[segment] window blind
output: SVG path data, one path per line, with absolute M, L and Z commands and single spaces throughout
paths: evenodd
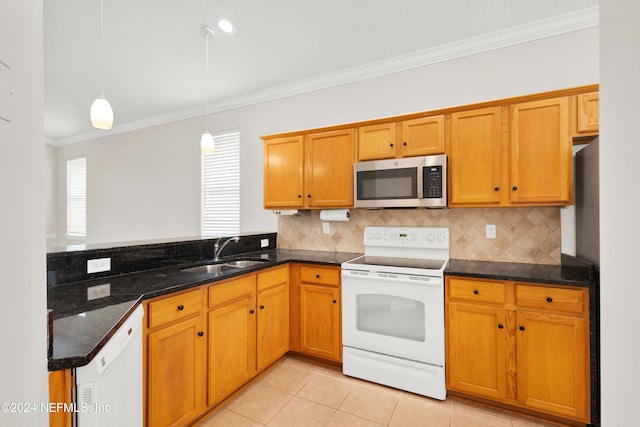
M 209 155 L 201 155 L 201 234 L 205 236 L 238 234 L 240 229 L 240 134 L 238 130 L 214 134 L 215 152 Z
M 86 237 L 86 157 L 67 159 L 67 235 L 71 237 Z

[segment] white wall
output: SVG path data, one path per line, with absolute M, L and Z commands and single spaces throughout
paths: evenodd
M 48 414 L 40 410 L 40 404 L 48 402 L 47 385 L 45 249 L 43 111 L 43 61 L 42 0 L 1 0 L 0 5 L 0 59 L 11 67 L 11 86 L 14 92 L 9 110 L 11 124 L 0 120 L 0 198 L 2 205 L 0 212 L 0 331 L 0 366 L 2 371 L 0 383 L 0 402 L 19 403 L 31 402 L 37 405 L 35 413 L 10 413 L 0 410 L 0 426 L 48 426 Z
M 637 270 L 640 238 L 640 176 L 638 168 L 640 156 L 640 134 L 638 130 L 638 110 L 633 101 L 640 98 L 640 3 L 636 0 L 609 0 L 601 2 L 600 11 L 601 32 L 600 141 L 600 217 L 601 301 L 600 305 L 601 337 L 602 425 L 608 427 L 638 425 L 638 403 L 640 399 L 640 370 L 638 366 L 640 359 L 640 321 L 638 315 L 638 302 L 640 298 L 640 281 Z
M 484 101 L 594 83 L 598 83 L 598 30 L 590 29 L 466 57 L 367 80 L 210 115 L 211 132 L 237 128 L 241 131 L 241 231 L 277 231 L 277 222 L 275 216 L 262 209 L 262 180 L 263 160 L 260 136 Z M 199 231 L 199 138 L 205 127 L 204 118 L 200 117 L 123 134 L 108 136 L 58 149 L 58 236 L 64 235 L 65 214 L 64 163 L 67 157 L 84 154 L 88 156 L 88 243 L 94 243 L 197 235 Z

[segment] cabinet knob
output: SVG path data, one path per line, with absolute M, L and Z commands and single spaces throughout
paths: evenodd
M 264 305 L 260 305 L 259 308 L 262 310 L 264 310 L 265 306 Z
M 338 300 L 334 299 L 331 301 L 335 304 L 338 302 L 336 301 Z
M 302 198 L 302 197 L 299 193 L 297 196 L 298 198 Z
M 404 143 L 403 141 L 403 146 L 407 146 L 408 145 L 406 141 Z
M 249 312 L 251 313 L 249 314 L 254 314 L 255 312 L 254 308 L 253 310 L 252 308 Z
M 500 188 L 501 187 L 498 186 L 494 187 L 494 191 L 496 191 L 496 192 L 500 190 Z
M 319 276 L 321 275 L 317 274 L 314 276 L 318 279 L 321 277 Z
M 184 306 L 182 305 L 180 305 L 176 308 L 180 311 L 182 311 L 184 308 Z
M 519 190 L 518 189 L 518 186 L 514 186 L 511 188 L 515 191 Z
M 522 325 L 520 326 L 519 327 L 520 332 L 521 331 L 525 331 L 525 327 Z
M 311 195 L 309 194 L 308 193 L 307 198 L 311 198 Z
M 505 328 L 504 327 L 504 325 L 502 324 L 498 324 L 498 328 L 501 329 Z
M 479 290 L 476 289 L 472 292 L 476 295 L 480 294 L 479 293 Z
M 553 298 L 552 297 L 548 297 L 547 296 L 546 301 L 550 303 L 553 302 Z
M 394 147 L 394 144 L 392 143 L 391 142 L 389 146 L 391 147 Z
M 200 337 L 202 337 L 204 334 L 204 332 L 202 331 L 200 331 L 196 334 Z

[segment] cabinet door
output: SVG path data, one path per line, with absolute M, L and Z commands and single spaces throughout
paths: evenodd
M 570 204 L 572 197 L 572 142 L 569 129 L 569 105 L 567 97 L 511 105 L 510 147 L 511 151 L 510 172 L 510 202 L 514 204 Z
M 396 156 L 396 122 L 380 124 L 359 127 L 358 132 L 358 161 L 395 158 Z
M 457 206 L 485 204 L 487 205 L 499 204 L 505 189 L 501 188 L 502 184 L 502 170 L 501 107 L 496 107 L 454 113 L 451 117 L 451 143 L 449 160 L 450 182 L 450 206 Z
M 325 132 L 308 135 L 306 143 L 307 150 L 305 204 L 310 207 L 353 207 L 353 168 L 355 152 L 354 143 L 354 129 L 346 130 Z
M 594 93 L 589 93 L 577 95 L 577 110 L 576 131 L 579 135 L 585 133 L 592 134 L 596 134 L 599 130 L 599 92 L 592 92 Z
M 265 141 L 264 150 L 264 208 L 302 207 L 304 203 L 303 194 L 304 140 L 302 136 L 278 138 Z
M 250 297 L 217 308 L 209 312 L 209 406 L 216 404 L 246 383 L 256 374 L 256 310 L 255 297 Z
M 206 346 L 206 336 L 200 316 L 198 316 L 159 330 L 148 335 L 148 358 L 147 362 L 148 375 L 148 426 L 182 426 L 187 425 L 204 410 L 206 389 L 205 390 L 206 372 L 205 368 Z
M 402 157 L 420 156 L 425 155 L 440 154 L 445 153 L 444 116 L 442 115 L 402 121 L 402 142 L 401 149 Z
M 342 348 L 340 332 L 341 328 L 340 290 L 336 287 L 307 284 L 303 283 L 300 287 L 300 314 L 301 348 L 302 352 L 329 360 L 341 362 Z
M 588 420 L 588 409 L 589 366 L 588 361 L 588 336 L 587 323 L 584 318 L 579 317 L 522 310 L 518 310 L 517 320 L 518 398 L 519 403 L 529 408 L 551 414 L 582 421 Z
M 507 356 L 508 328 L 505 322 L 505 310 L 500 307 L 485 305 L 450 302 L 448 306 L 447 343 L 447 388 L 497 400 L 503 400 L 507 395 L 506 387 L 507 381 Z
M 257 345 L 257 367 L 259 371 L 270 365 L 283 355 L 289 350 L 289 317 L 288 284 L 274 287 L 258 293 Z

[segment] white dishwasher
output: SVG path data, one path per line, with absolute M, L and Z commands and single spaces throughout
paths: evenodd
M 133 427 L 142 426 L 143 412 L 142 363 L 142 321 L 144 314 L 143 306 L 139 305 L 90 363 L 75 370 L 76 392 L 76 427 L 104 427 L 108 426 Z

